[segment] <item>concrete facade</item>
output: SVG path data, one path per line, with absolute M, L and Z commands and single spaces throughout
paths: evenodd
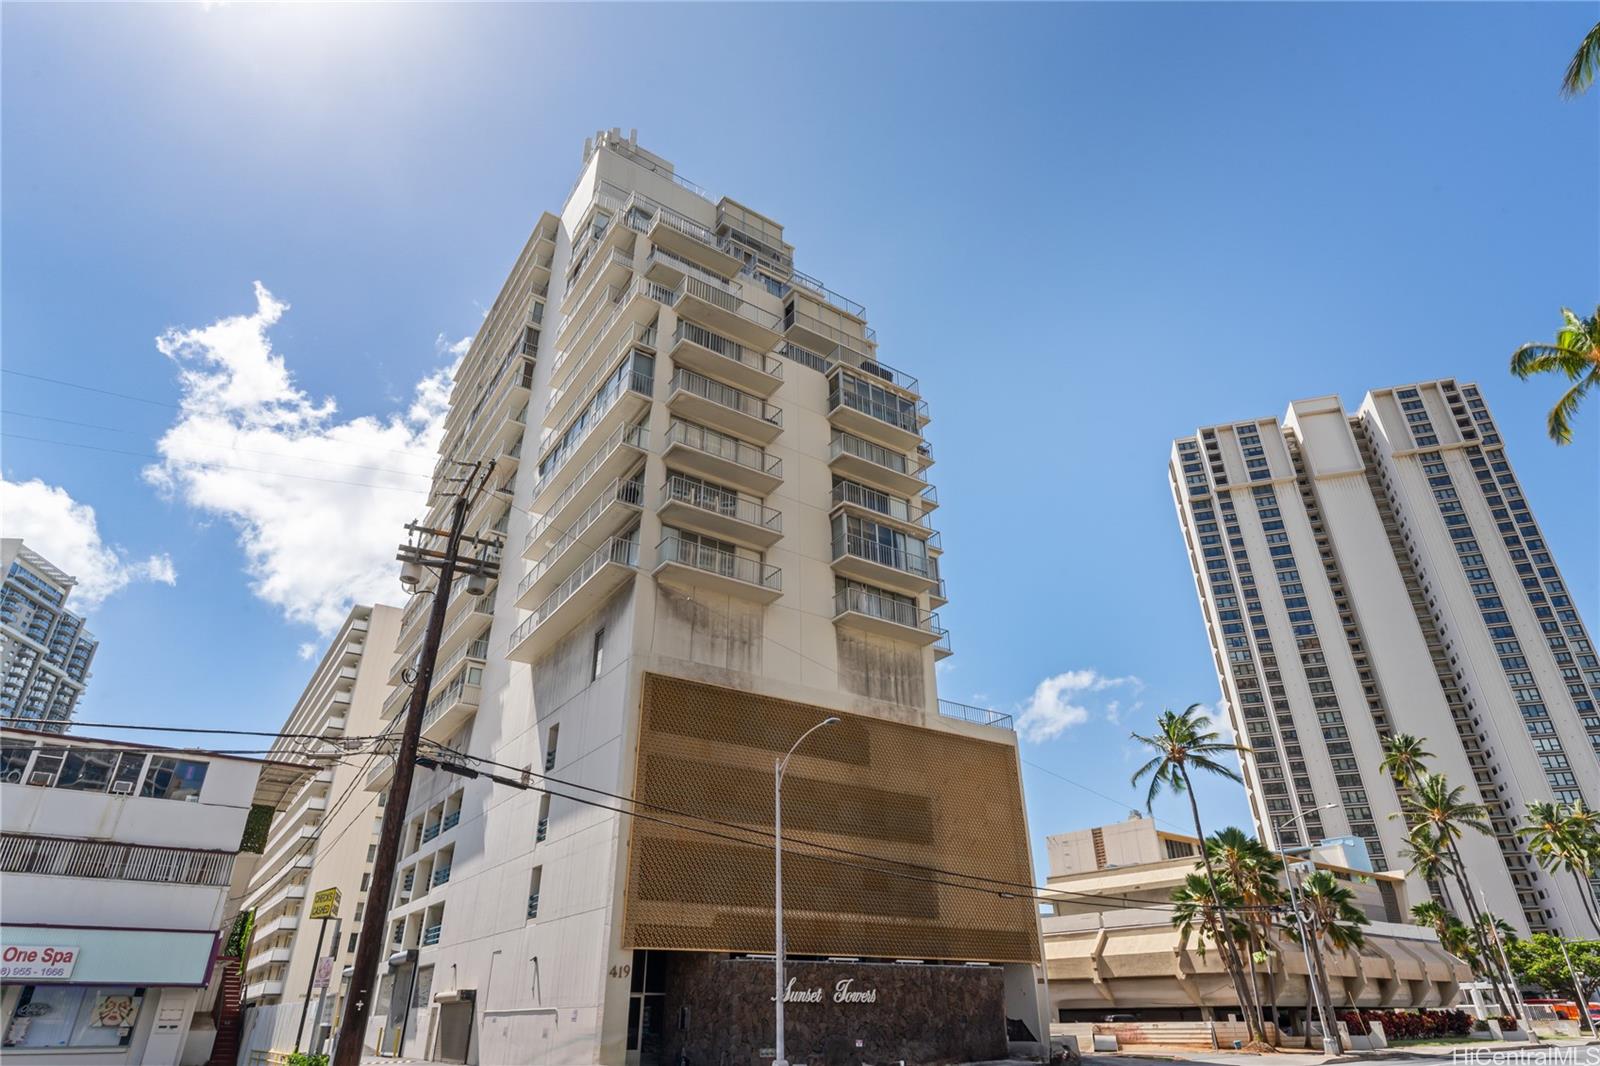
M 1403 869 L 1404 827 L 1396 787 L 1379 770 L 1385 738 L 1400 732 L 1423 737 L 1434 758 L 1430 764 L 1488 809 L 1495 836 L 1468 833 L 1461 843 L 1464 860 L 1491 911 L 1524 930 L 1592 932 L 1572 878 L 1538 870 L 1515 833 L 1529 801 L 1600 802 L 1599 659 L 1512 471 L 1479 387 L 1444 379 L 1372 391 L 1352 414 L 1334 396 L 1294 402 L 1284 416 L 1211 426 L 1174 443 L 1170 478 L 1230 721 L 1255 752 L 1245 762 L 1247 790 L 1259 833 L 1287 847 L 1302 842 L 1290 821 L 1303 814 L 1309 837 L 1354 836 L 1364 840 L 1377 870 Z M 1412 896 L 1421 898 L 1428 889 L 1413 877 Z
M 1052 865 L 1046 889 L 1061 893 L 1043 922 L 1052 1011 L 1059 1022 L 1096 1021 L 1112 1014 L 1133 1014 L 1143 1020 L 1219 1020 L 1238 1011 L 1235 993 L 1215 946 L 1203 952 L 1172 925 L 1171 895 L 1199 865 L 1197 839 L 1158 831 L 1152 821 L 1136 818 L 1125 823 L 1048 837 Z M 1471 978 L 1469 967 L 1443 949 L 1432 931 L 1405 922 L 1408 903 L 1403 875 L 1362 870 L 1326 861 L 1325 854 L 1347 857 L 1349 849 L 1337 844 L 1313 852 L 1316 869 L 1329 871 L 1355 894 L 1355 904 L 1369 917 L 1363 948 L 1346 954 L 1325 952 L 1336 1007 L 1440 1007 L 1457 1003 L 1460 983 Z M 1305 961 L 1298 944 L 1286 936 L 1278 936 L 1257 969 L 1261 1001 L 1291 1011 L 1303 1011 L 1308 1002 Z M 1106 862 L 1098 867 L 1056 866 L 1056 857 L 1094 855 L 1097 836 L 1120 843 L 1125 863 Z M 1186 843 L 1191 855 L 1167 859 L 1169 847 Z
M 294 1047 L 314 970 L 322 922 L 308 917 L 316 892 L 335 888 L 342 894 L 337 920 L 328 922 L 321 956 L 334 959 L 328 993 L 312 992 L 301 1039 L 302 1049 L 324 1045 L 343 1000 L 343 970 L 354 956 L 355 934 L 364 910 L 383 797 L 364 788 L 366 772 L 379 755 L 334 762 L 307 779 L 272 824 L 264 852 L 253 873 L 243 907 L 256 913 L 252 939 L 243 967 L 246 1016 L 243 1046 L 246 1055 L 257 1050 L 287 1051 Z M 355 606 L 330 642 L 272 748 L 284 759 L 338 750 L 345 739 L 371 738 L 382 732 L 400 619 L 398 607 Z
M 295 767 L 205 752 L 7 730 L 0 733 L 0 758 L 8 772 L 0 789 L 0 869 L 5 875 L 0 899 L 0 1022 L 6 1063 L 192 1065 L 207 1061 L 214 1033 L 208 1017 L 214 964 L 227 921 L 237 855 L 252 806 L 277 807 L 303 774 Z M 69 958 L 51 967 L 47 950 Z
M 452 596 L 423 738 L 535 786 L 527 791 L 444 772 L 418 771 L 390 921 L 390 948 L 366 1042 L 380 1051 L 436 1060 L 649 1063 L 666 1054 L 661 1002 L 630 986 L 647 955 L 623 939 L 632 828 L 624 814 L 639 772 L 636 755 L 647 674 L 808 707 L 812 723 L 829 713 L 910 725 L 1016 754 L 1007 716 L 938 702 L 935 662 L 950 650 L 934 609 L 944 603 L 923 403 L 915 379 L 880 362 L 862 307 L 796 270 L 780 224 L 726 198 L 713 198 L 616 130 L 593 140 L 561 214 L 541 217 L 458 373 L 442 453 L 460 460 L 494 459 L 493 492 L 475 509 L 468 530 L 505 536 L 501 576 L 484 597 Z M 1006 965 L 1007 1013 L 1039 1018 L 1033 966 Z M 1016 773 L 986 784 L 1018 824 L 1020 878 L 1030 873 Z M 403 620 L 400 663 L 410 663 L 420 646 L 429 596 L 418 596 Z M 796 789 L 823 766 L 810 742 L 793 769 Z M 771 775 L 763 738 L 704 748 L 705 755 L 759 750 Z M 391 768 L 376 767 L 368 787 L 386 788 Z M 770 828 L 770 790 L 764 807 L 747 819 Z M 428 524 L 444 524 L 441 501 Z

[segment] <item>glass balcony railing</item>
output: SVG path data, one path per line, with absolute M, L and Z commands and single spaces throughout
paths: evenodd
M 778 533 L 782 531 L 782 513 L 762 505 L 760 500 L 738 493 L 718 488 L 677 475 L 670 475 L 662 488 L 661 503 L 675 502 L 682 503 L 714 514 L 750 524 Z
M 705 572 L 729 578 L 776 592 L 782 589 L 781 570 L 760 560 L 703 544 L 683 540 L 676 536 L 668 535 L 658 544 L 658 560 L 662 563 L 678 563 Z
M 668 444 L 678 443 L 698 451 L 727 460 L 755 471 L 779 478 L 782 476 L 782 461 L 776 457 L 768 455 L 766 450 L 698 425 L 674 419 L 667 434 Z

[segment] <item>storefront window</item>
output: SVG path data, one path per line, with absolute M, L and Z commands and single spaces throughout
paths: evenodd
M 128 1046 L 142 1005 L 145 989 L 130 987 L 91 987 L 48 985 L 30 985 L 22 988 L 15 1008 L 7 1021 L 3 1044 L 7 1048 L 116 1048 Z
M 141 795 L 147 797 L 185 800 L 198 797 L 206 774 L 208 764 L 166 756 L 153 756 L 151 760 Z

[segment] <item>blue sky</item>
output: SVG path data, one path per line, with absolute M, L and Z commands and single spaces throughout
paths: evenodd
M 1161 708 L 1218 697 L 1164 474 L 1170 440 L 1204 423 L 1281 413 L 1290 399 L 1449 375 L 1483 384 L 1540 520 L 1590 623 L 1596 625 L 1600 408 L 1583 413 L 1578 444 L 1557 450 L 1541 431 L 1557 383 L 1519 384 L 1504 371 L 1514 345 L 1553 333 L 1561 306 L 1593 307 L 1600 275 L 1600 91 L 1573 103 L 1556 96 L 1558 75 L 1597 11 L 1594 4 L 843 6 L 3 6 L 3 22 L 3 367 L 139 397 L 139 401 L 3 374 L 7 527 L 23 504 L 103 594 L 90 617 L 103 642 L 83 719 L 276 727 L 296 697 L 340 595 L 342 560 L 392 545 L 438 404 L 426 387 L 476 325 L 540 211 L 560 208 L 588 133 L 620 124 L 695 180 L 781 219 L 806 270 L 867 305 L 887 361 L 920 376 L 932 408 L 955 655 L 942 677 L 943 696 L 1014 710 L 1043 693 L 1086 719 L 1023 750 L 1034 835 L 1121 818 L 1134 803 L 1127 729 Z M 1212 822 L 1245 822 L 1242 795 L 1214 786 L 1201 793 Z M 249 379 L 260 391 L 236 404 L 216 391 Z M 298 471 L 295 481 L 204 464 Z

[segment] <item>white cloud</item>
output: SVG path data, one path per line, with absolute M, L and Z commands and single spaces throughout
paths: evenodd
M 304 642 L 299 645 L 297 649 L 298 657 L 302 660 L 309 660 L 315 655 L 319 645 L 312 642 Z
M 1209 729 L 1217 732 L 1224 743 L 1231 744 L 1237 744 L 1237 736 L 1227 715 L 1219 709 L 1207 704 L 1199 704 L 1199 710 L 1209 724 Z
M 0 525 L 8 536 L 22 538 L 31 548 L 61 570 L 75 577 L 78 582 L 68 603 L 89 610 L 132 582 L 149 581 L 174 586 L 178 574 L 168 554 L 157 554 L 142 560 L 132 560 L 123 548 L 103 542 L 93 507 L 74 500 L 66 490 L 35 479 L 22 483 L 0 480 Z
M 336 630 L 354 602 L 393 601 L 399 598 L 394 548 L 403 538 L 403 524 L 422 512 L 442 430 L 454 366 L 465 347 L 439 341 L 452 363 L 422 378 L 402 412 L 342 419 L 333 398 L 315 400 L 298 387 L 268 333 L 290 307 L 257 282 L 255 312 L 220 319 L 203 328 L 169 330 L 156 340 L 157 348 L 177 366 L 182 393 L 178 418 L 157 443 L 163 460 L 144 469 L 147 481 L 192 507 L 227 519 L 236 530 L 255 594 L 295 622 L 309 624 L 326 636 Z
M 1083 696 L 1126 687 L 1136 693 L 1144 688 L 1138 677 L 1108 677 L 1093 669 L 1081 669 L 1058 674 L 1040 681 L 1031 697 L 1021 710 L 1018 721 L 1024 740 L 1035 743 L 1052 740 L 1070 727 L 1080 725 L 1089 720 L 1091 713 Z M 1114 699 L 1107 710 L 1114 715 L 1120 706 Z

